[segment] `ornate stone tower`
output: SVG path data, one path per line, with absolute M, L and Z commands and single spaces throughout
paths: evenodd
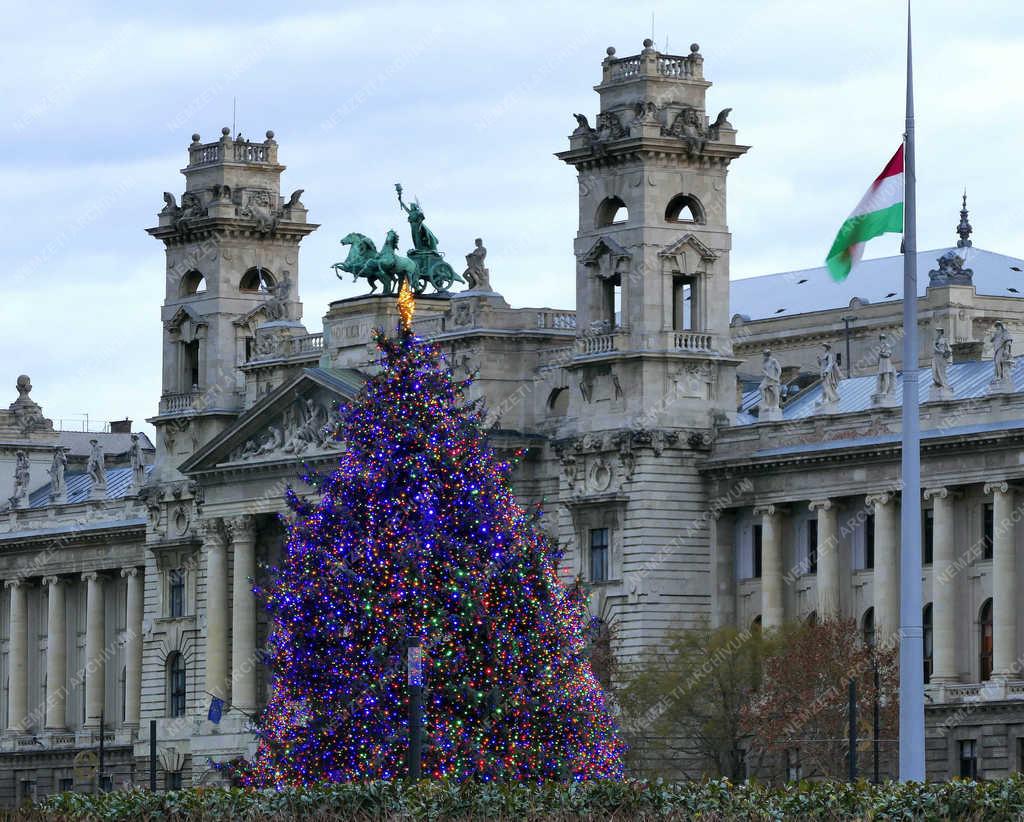
M 707 115 L 703 59 L 695 43 L 687 56 L 660 54 L 647 39 L 641 54 L 618 59 L 610 47 L 602 65 L 599 112 L 593 126 L 579 113 L 568 151 L 556 155 L 578 171 L 580 216 L 575 248 L 577 263 L 577 334 L 575 355 L 565 369 L 569 406 L 555 443 L 563 468 L 561 497 L 567 503 L 560 527 L 562 540 L 577 547 L 580 573 L 592 586 L 594 611 L 605 620 L 618 619 L 617 636 L 626 655 L 652 644 L 670 623 L 692 623 L 710 614 L 711 559 L 708 508 L 699 471 L 716 423 L 727 420 L 736 410 L 735 366 L 729 332 L 729 234 L 726 219 L 726 176 L 731 161 L 745 153 L 724 109 L 715 118 Z
M 235 136 L 225 127 L 219 140 L 206 144 L 194 133 L 184 174 L 187 184 L 179 206 L 174 195 L 166 192 L 158 226 L 147 231 L 166 246 L 166 294 L 163 309 L 163 375 L 159 414 L 151 420 L 157 428 L 158 463 L 165 475 L 230 422 L 242 410 L 244 381 L 240 369 L 258 346 L 272 346 L 283 337 L 303 334 L 298 287 L 299 242 L 318 226 L 308 223 L 300 189 L 286 199 L 280 195 L 280 176 L 285 167 L 279 164 L 273 132 L 268 131 L 264 142 L 255 143 Z

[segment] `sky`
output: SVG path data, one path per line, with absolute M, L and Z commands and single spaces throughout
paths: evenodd
M 0 402 L 14 401 L 17 374 L 29 373 L 45 413 L 67 429 L 128 416 L 139 422 L 156 413 L 160 382 L 164 249 L 143 230 L 155 224 L 165 190 L 180 194 L 191 133 L 214 141 L 237 109 L 236 129 L 255 140 L 275 130 L 286 195 L 299 187 L 317 231 L 303 242 L 298 269 L 305 325 L 313 333 L 331 300 L 354 296 L 365 287 L 337 279 L 328 266 L 345 257 L 337 240 L 351 230 L 377 237 L 390 228 L 408 229 L 395 201 L 394 182 L 419 199 L 444 252 L 458 266 L 478 235 L 486 244 L 492 284 L 513 306 L 574 307 L 575 173 L 551 155 L 566 148 L 576 112 L 595 114 L 601 61 L 609 44 L 622 56 L 637 54 L 649 35 L 662 52 L 686 54 L 692 41 L 701 44 L 711 114 L 729 106 L 739 142 L 753 147 L 730 167 L 728 221 L 733 235 L 732 278 L 819 266 L 840 224 L 899 144 L 903 130 L 905 5 L 897 0 L 756 2 L 542 3 L 265 3 L 27 3 L 0 0 L 0 245 L 4 259 L 0 327 Z M 952 245 L 962 189 L 967 187 L 976 246 L 1024 257 L 1024 222 L 1019 217 L 1024 171 L 1017 155 L 1024 132 L 1024 9 L 1017 2 L 930 0 L 914 9 L 918 153 L 919 249 Z M 898 236 L 872 242 L 868 257 L 897 253 Z

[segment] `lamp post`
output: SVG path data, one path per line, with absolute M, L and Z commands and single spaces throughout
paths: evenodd
M 419 637 L 410 638 L 408 645 L 407 668 L 409 695 L 409 725 L 408 776 L 409 782 L 417 782 L 421 777 L 422 745 L 422 712 L 423 678 L 422 649 Z

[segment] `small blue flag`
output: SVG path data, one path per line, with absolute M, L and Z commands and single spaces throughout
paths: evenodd
M 224 700 L 215 696 L 212 697 L 208 713 L 208 720 L 217 725 L 219 723 L 222 717 L 224 702 Z

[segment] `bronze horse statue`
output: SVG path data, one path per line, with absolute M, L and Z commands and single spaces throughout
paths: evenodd
M 337 276 L 341 278 L 341 271 L 351 273 L 354 281 L 360 278 L 366 279 L 371 287 L 371 294 L 376 293 L 377 283 L 381 285 L 383 295 L 391 295 L 397 293 L 404 278 L 414 289 L 418 284 L 418 273 L 416 264 L 412 260 L 396 253 L 398 242 L 398 234 L 393 230 L 389 230 L 382 248 L 378 251 L 373 241 L 369 238 L 357 232 L 350 233 L 341 239 L 341 244 L 351 246 L 346 261 L 333 264 Z

